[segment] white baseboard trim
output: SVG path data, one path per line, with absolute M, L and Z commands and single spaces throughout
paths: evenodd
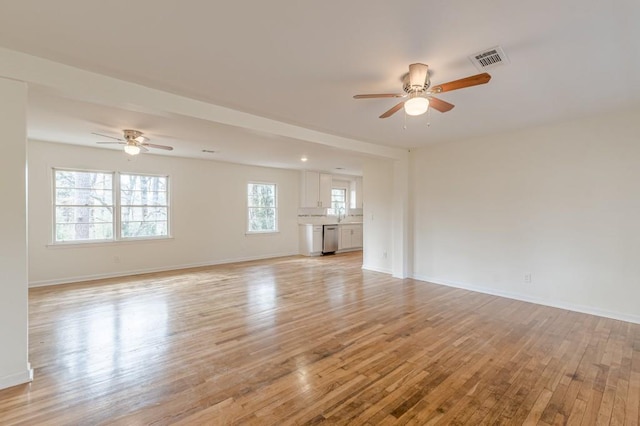
M 631 323 L 640 324 L 640 316 L 638 315 L 615 312 L 593 307 L 539 298 L 521 293 L 507 292 L 484 287 L 457 282 L 443 280 L 436 278 L 417 275 L 413 274 L 412 278 L 417 280 L 450 287 L 458 288 L 485 294 L 532 303 L 591 315 L 623 321 Z
M 298 251 L 272 254 L 228 259 L 215 260 L 204 262 L 166 266 L 155 268 L 147 268 L 132 270 L 120 271 L 112 273 L 72 276 L 49 280 L 29 281 L 29 288 L 40 287 L 65 284 L 104 279 L 122 277 L 142 274 L 162 272 L 218 265 L 225 264 L 284 257 L 299 255 Z
M 0 378 L 0 389 L 4 389 L 33 381 L 33 370 L 28 362 L 26 371 L 13 374 Z
M 357 251 L 363 251 L 363 248 L 361 247 L 356 247 L 358 248 L 352 248 L 336 250 L 338 251 L 334 252 L 337 254 L 350 252 Z
M 391 275 L 392 272 L 391 269 L 378 267 L 377 266 L 365 265 L 363 263 L 362 268 L 364 270 L 368 270 L 370 271 L 383 273 Z

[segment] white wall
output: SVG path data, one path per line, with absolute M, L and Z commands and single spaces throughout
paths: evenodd
M 0 148 L 2 152 L 0 156 L 0 197 L 2 204 L 0 211 L 0 286 L 0 389 L 29 381 L 32 375 L 28 359 L 28 320 L 27 257 L 26 148 L 26 124 L 27 88 L 24 83 L 0 78 L 0 127 L 1 131 Z
M 298 253 L 297 214 L 299 191 L 299 171 L 247 166 L 219 162 L 143 154 L 133 159 L 120 151 L 84 147 L 35 141 L 29 141 L 29 278 L 32 286 L 135 273 L 296 254 Z M 52 223 L 52 167 L 164 174 L 170 175 L 171 218 L 173 240 L 95 244 L 51 247 Z M 246 184 L 250 181 L 272 182 L 278 184 L 279 218 L 280 233 L 265 235 L 246 235 Z
M 414 247 L 413 265 L 415 278 L 434 282 L 473 289 L 640 323 L 640 119 L 640 110 L 628 110 L 619 113 L 513 133 L 424 148 L 412 153 L 412 176 Z M 524 283 L 524 276 L 531 273 L 532 283 Z
M 392 274 L 393 240 L 393 228 L 392 219 L 394 200 L 394 177 L 393 160 L 384 160 L 370 159 L 365 162 L 363 169 L 363 266 L 362 268 Z

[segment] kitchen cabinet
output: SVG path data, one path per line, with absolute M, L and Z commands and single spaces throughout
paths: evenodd
M 351 195 L 350 200 L 350 208 L 354 209 L 355 208 L 363 208 L 362 189 L 362 177 L 357 177 L 351 181 L 350 188 Z
M 299 253 L 306 256 L 318 256 L 322 254 L 323 230 L 323 225 L 318 225 L 304 224 L 299 226 Z
M 314 207 L 327 208 L 331 206 L 331 199 L 332 175 L 328 174 L 310 171 L 302 171 L 301 194 L 301 207 Z
M 362 224 L 340 224 L 340 231 L 339 250 L 346 250 L 359 249 L 363 247 L 363 228 Z

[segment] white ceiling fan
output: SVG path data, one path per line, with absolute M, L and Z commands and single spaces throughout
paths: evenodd
M 149 138 L 143 136 L 143 133 L 137 130 L 125 129 L 123 132 L 124 139 L 93 132 L 92 134 L 116 140 L 115 142 L 107 141 L 96 142 L 99 144 L 117 144 L 124 145 L 124 151 L 130 155 L 137 155 L 141 152 L 148 152 L 150 148 L 161 149 L 169 151 L 173 150 L 173 147 L 164 145 L 153 144 L 149 143 Z

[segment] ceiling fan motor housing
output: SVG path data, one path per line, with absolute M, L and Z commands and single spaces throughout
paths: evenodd
M 142 136 L 142 132 L 135 130 L 127 129 L 122 132 L 124 132 L 124 136 L 126 140 L 134 140 L 139 137 Z
M 404 79 L 406 80 L 403 85 L 403 89 L 406 93 L 410 94 L 414 92 L 423 92 L 427 90 L 430 86 L 430 81 L 428 78 L 427 80 L 423 86 L 412 86 L 408 80 L 409 79 Z
M 428 66 L 424 64 L 410 64 L 410 72 L 406 74 L 403 78 L 403 89 L 407 94 L 416 93 L 421 93 L 427 90 L 430 85 L 430 81 L 428 71 Z M 412 83 L 412 74 L 414 78 Z

